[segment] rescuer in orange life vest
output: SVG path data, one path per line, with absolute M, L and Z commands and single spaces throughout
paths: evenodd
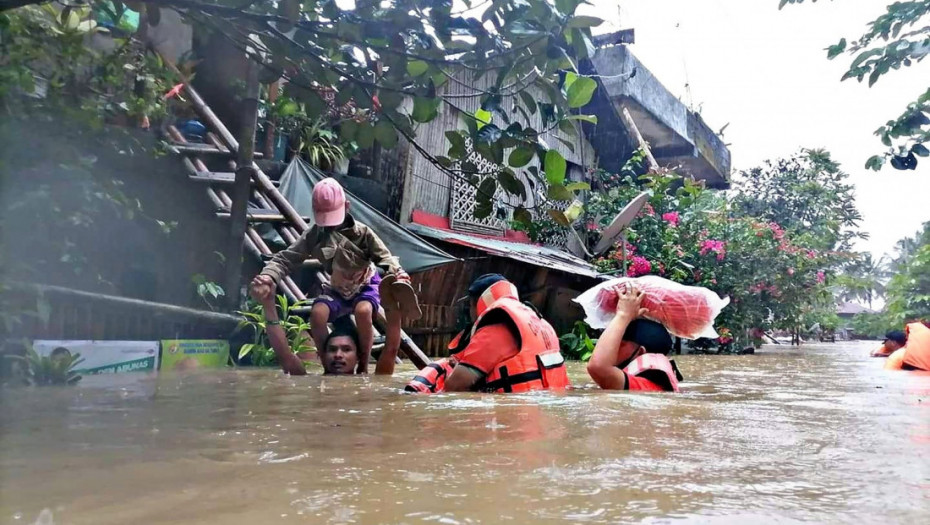
M 905 329 L 907 338 L 904 346 L 891 354 L 886 360 L 884 370 L 917 370 L 930 371 L 930 327 L 919 322 L 906 325 Z
M 905 346 L 907 338 L 906 334 L 902 331 L 898 330 L 887 332 L 882 346 L 870 353 L 870 357 L 887 357 L 896 351 Z
M 615 316 L 598 340 L 593 353 L 587 365 L 587 371 L 596 384 L 604 389 L 639 391 L 679 391 L 678 383 L 682 378 L 674 363 L 665 356 L 672 350 L 672 339 L 668 332 L 661 324 L 645 319 L 638 319 L 649 311 L 641 306 L 643 294 L 632 282 L 617 285 L 618 302 Z
M 448 391 L 521 392 L 546 389 L 557 390 L 570 386 L 563 358 L 559 350 L 559 340 L 552 326 L 538 315 L 535 310 L 520 302 L 516 287 L 499 274 L 486 274 L 475 280 L 468 289 L 472 326 L 457 336 L 450 346 L 455 356 L 427 366 L 407 387 L 407 391 L 428 392 Z

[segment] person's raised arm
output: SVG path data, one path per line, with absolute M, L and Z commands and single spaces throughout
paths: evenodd
M 385 344 L 378 359 L 375 369 L 375 375 L 392 375 L 394 371 L 396 358 L 400 345 L 400 340 L 401 324 L 402 320 L 400 311 L 394 310 L 387 310 L 386 314 L 387 328 L 385 332 L 386 338 Z
M 626 389 L 627 381 L 625 373 L 616 366 L 620 361 L 620 353 L 625 332 L 631 322 L 648 311 L 640 306 L 644 295 L 634 284 L 626 283 L 613 289 L 618 296 L 617 310 L 615 315 L 599 339 L 592 355 L 587 365 L 587 371 L 594 382 L 603 389 L 620 390 Z
M 266 322 L 266 331 L 270 343 L 280 365 L 284 372 L 291 375 L 306 375 L 306 369 L 299 357 L 294 353 L 290 347 L 285 331 L 281 325 L 273 295 L 263 301 L 263 309 Z
M 258 277 L 270 278 L 275 285 L 283 278 L 291 273 L 310 256 L 312 250 L 319 236 L 317 228 L 311 227 L 302 234 L 300 238 L 285 249 L 277 252 L 261 271 Z M 261 284 L 253 281 L 253 287 L 257 284 Z

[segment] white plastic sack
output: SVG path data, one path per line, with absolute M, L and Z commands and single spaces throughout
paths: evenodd
M 686 339 L 709 338 L 719 337 L 713 325 L 715 319 L 722 309 L 729 304 L 729 298 L 721 298 L 715 293 L 703 287 L 686 286 L 657 276 L 645 276 L 636 278 L 623 277 L 604 282 L 578 296 L 574 301 L 582 306 L 586 315 L 585 322 L 595 329 L 605 329 L 616 313 L 617 297 L 614 287 L 627 282 L 634 282 L 644 293 L 642 307 L 649 310 L 645 318 L 661 323 L 672 335 Z

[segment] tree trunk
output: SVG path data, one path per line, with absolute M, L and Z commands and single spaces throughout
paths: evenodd
M 241 103 L 241 118 L 242 126 L 240 132 L 236 174 L 232 195 L 229 248 L 226 257 L 226 293 L 229 309 L 239 308 L 241 298 L 242 266 L 243 243 L 247 226 L 247 210 L 251 182 L 254 170 L 253 166 L 258 104 L 259 83 L 258 78 L 258 67 L 250 60 L 246 80 L 246 91 Z

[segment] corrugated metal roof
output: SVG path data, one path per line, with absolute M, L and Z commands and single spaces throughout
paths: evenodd
M 859 304 L 851 302 L 845 302 L 837 305 L 837 315 L 854 315 L 862 313 L 876 313 L 875 311 L 868 308 Z
M 497 256 L 506 257 L 522 262 L 575 275 L 598 278 L 599 274 L 595 267 L 582 259 L 556 249 L 540 246 L 475 236 L 412 223 L 405 226 L 416 234 L 476 249 Z

